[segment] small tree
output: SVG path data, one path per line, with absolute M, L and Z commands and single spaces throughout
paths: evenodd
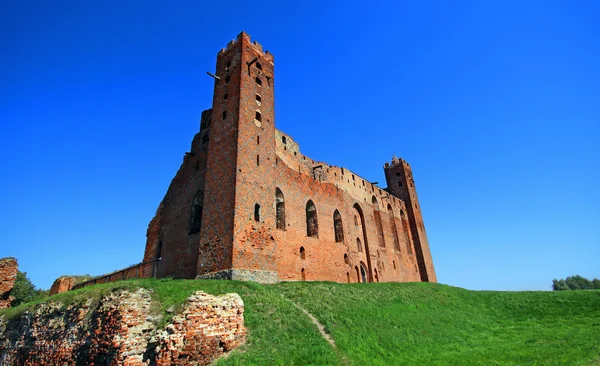
M 18 271 L 13 288 L 9 294 L 15 298 L 11 304 L 12 307 L 31 301 L 35 298 L 36 294 L 35 287 L 28 277 L 26 272 Z

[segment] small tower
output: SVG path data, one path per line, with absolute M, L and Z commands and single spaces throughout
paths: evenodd
M 218 53 L 212 109 L 212 121 L 207 162 L 207 170 L 202 227 L 198 256 L 197 273 L 199 277 L 211 277 L 272 282 L 277 280 L 275 262 L 274 241 L 270 231 L 274 227 L 275 163 L 274 90 L 274 57 L 268 52 L 263 52 L 261 44 L 251 41 L 248 35 L 243 32 Z
M 415 249 L 420 276 L 423 282 L 437 282 L 436 276 L 428 243 L 420 207 L 411 168 L 407 162 L 394 156 L 391 163 L 386 163 L 384 167 L 385 174 L 389 192 L 393 195 L 401 199 L 405 202 L 407 210 L 407 217 Z

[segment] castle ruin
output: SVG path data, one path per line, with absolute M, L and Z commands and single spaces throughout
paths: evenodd
M 384 168 L 388 188 L 383 189 L 345 168 L 314 160 L 302 154 L 298 145 L 290 136 L 275 128 L 274 99 L 274 56 L 243 32 L 217 54 L 216 72 L 210 75 L 215 78 L 212 108 L 202 113 L 199 133 L 194 136 L 191 146 L 148 228 L 144 263 L 153 262 L 154 277 L 235 279 L 271 283 L 281 281 L 320 280 L 342 282 L 399 282 L 414 281 L 437 282 L 411 168 L 406 161 L 394 157 Z

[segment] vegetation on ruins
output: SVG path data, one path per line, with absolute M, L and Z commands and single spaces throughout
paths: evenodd
M 35 285 L 31 281 L 27 276 L 27 272 L 18 271 L 17 274 L 14 285 L 10 293 L 14 298 L 11 304 L 13 307 L 25 303 L 43 299 L 47 296 L 49 292 L 48 290 L 36 289 Z
M 600 363 L 600 291 L 545 291 L 525 292 L 473 291 L 432 283 L 388 283 L 342 284 L 326 282 L 300 282 L 265 285 L 249 282 L 206 280 L 163 280 L 143 279 L 96 285 L 56 295 L 48 299 L 69 303 L 80 301 L 120 288 L 151 288 L 156 302 L 154 311 L 163 314 L 163 321 L 175 312 L 192 292 L 201 290 L 214 294 L 237 292 L 245 302 L 245 322 L 249 331 L 247 344 L 218 361 L 217 365 L 278 364 L 363 364 L 376 365 L 405 364 L 467 364 L 471 365 L 510 364 L 563 365 Z M 304 308 L 318 319 L 337 346 L 333 348 L 320 334 L 314 323 L 295 304 Z M 21 312 L 32 304 L 26 304 L 19 307 L 2 311 L 7 318 Z

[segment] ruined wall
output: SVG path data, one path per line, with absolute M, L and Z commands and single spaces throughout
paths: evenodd
M 0 261 L 0 309 L 9 308 L 14 298 L 10 294 L 15 282 L 18 271 L 18 266 L 17 262 L 15 258 L 2 258 Z
M 54 295 L 60 293 L 66 292 L 72 289 L 72 288 L 75 284 L 75 278 L 67 276 L 63 276 L 58 278 L 57 278 L 52 285 L 49 293 L 50 295 Z
M 172 322 L 163 329 L 156 329 L 158 318 L 151 311 L 151 298 L 148 290 L 140 289 L 134 292 L 118 291 L 105 296 L 97 305 L 89 300 L 83 304 L 65 306 L 59 303 L 43 303 L 15 318 L 8 320 L 0 316 L 0 365 L 68 365 L 83 364 L 112 365 L 186 365 L 190 364 L 205 365 L 244 342 L 246 333 L 243 321 L 243 302 L 236 293 L 217 297 L 199 291 L 191 296 L 183 307 L 183 311 L 174 317 Z
M 197 255 L 200 236 L 199 231 L 192 232 L 190 218 L 193 202 L 204 200 L 204 194 L 208 146 L 210 139 L 210 129 L 212 121 L 212 110 L 205 110 L 201 117 L 200 131 L 193 139 L 190 151 L 185 154 L 182 165 L 170 185 L 165 196 L 160 204 L 155 217 L 151 220 L 147 233 L 147 241 L 144 256 L 144 262 L 160 258 L 156 268 L 156 277 L 172 276 L 176 278 L 194 278 L 196 274 Z

